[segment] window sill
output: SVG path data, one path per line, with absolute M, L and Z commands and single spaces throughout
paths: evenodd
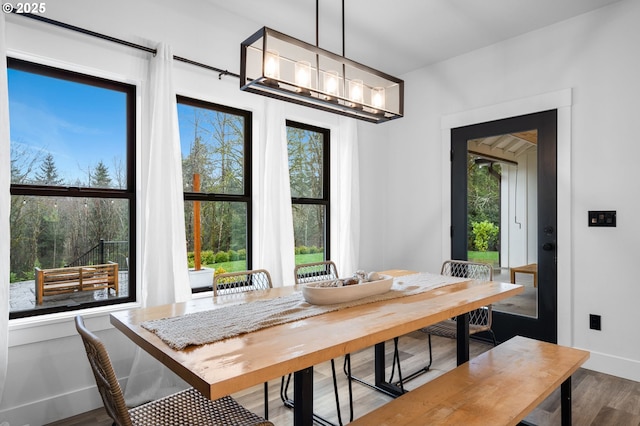
M 9 320 L 8 333 L 8 347 L 12 347 L 36 343 L 68 337 L 77 334 L 73 318 L 78 315 L 82 315 L 90 328 L 95 331 L 112 328 L 109 317 L 111 313 L 141 306 L 139 302 L 121 304 L 53 314 Z

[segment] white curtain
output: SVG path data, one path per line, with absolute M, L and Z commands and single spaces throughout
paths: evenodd
M 142 140 L 142 205 L 141 284 L 141 300 L 144 307 L 187 301 L 192 297 L 188 274 L 180 143 L 177 115 L 176 95 L 173 86 L 171 48 L 161 43 L 157 48 L 157 53 L 151 60 L 149 86 L 149 106 L 150 110 L 149 137 Z M 128 404 L 133 405 L 156 398 L 186 387 L 185 383 L 145 352 L 138 348 L 125 393 Z
M 9 306 L 9 275 L 8 270 L 10 262 L 10 227 L 9 223 L 10 209 L 10 141 L 7 78 L 5 32 L 5 21 L 4 12 L 0 16 L 0 236 L 0 265 L 4 265 L 0 274 L 0 400 L 2 400 L 6 380 L 8 361 L 8 328 Z
M 337 235 L 332 238 L 338 238 L 338 247 L 337 266 L 341 276 L 350 276 L 359 268 L 360 214 L 358 145 L 357 124 L 354 118 L 340 117 L 339 121 L 338 150 L 338 164 L 336 168 L 339 185 L 333 190 L 337 192 L 335 198 L 337 202 L 337 208 L 332 208 L 334 215 L 337 210 Z
M 264 114 L 260 124 L 260 141 L 266 141 L 261 145 L 259 164 L 259 179 L 257 203 L 255 210 L 259 223 L 257 239 L 258 249 L 258 255 L 253 267 L 266 269 L 270 272 L 274 286 L 294 285 L 293 271 L 295 264 L 293 226 L 286 131 L 286 124 L 282 102 L 266 98 L 264 105 Z

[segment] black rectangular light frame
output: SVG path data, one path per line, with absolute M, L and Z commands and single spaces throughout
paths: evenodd
M 240 90 L 249 92 L 362 120 L 373 123 L 380 123 L 403 117 L 404 81 L 387 74 L 264 26 L 241 44 Z M 286 50 L 301 52 L 305 55 L 313 70 L 312 77 L 315 81 L 315 87 L 301 87 L 294 82 L 293 72 L 289 72 L 288 76 L 276 77 L 266 75 L 264 64 L 269 47 L 275 45 Z M 368 78 L 373 82 L 364 81 L 364 88 L 379 86 L 386 89 L 385 107 L 373 107 L 365 97 L 361 103 L 352 102 L 346 95 L 348 81 L 352 79 L 351 75 L 363 79 Z M 322 67 L 327 63 L 331 64 L 339 76 L 341 83 L 341 92 L 335 96 L 330 96 L 319 88 L 322 75 L 328 71 Z M 283 63 L 293 66 L 294 59 L 283 55 Z

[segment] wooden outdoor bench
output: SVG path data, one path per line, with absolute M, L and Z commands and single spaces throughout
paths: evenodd
M 44 296 L 82 291 L 92 291 L 102 289 L 113 289 L 117 295 L 118 291 L 118 263 L 110 262 L 106 264 L 48 269 L 35 268 L 36 301 L 38 305 L 42 305 Z
M 562 425 L 571 425 L 571 376 L 589 357 L 589 352 L 522 337 L 516 336 L 464 364 L 405 394 L 354 421 L 349 425 L 516 425 L 556 389 L 561 386 Z
M 511 283 L 516 283 L 516 273 L 527 274 L 531 274 L 533 277 L 533 283 L 534 287 L 537 287 L 538 277 L 538 271 L 537 264 L 533 263 L 535 264 L 531 264 L 515 267 L 510 268 L 510 279 Z

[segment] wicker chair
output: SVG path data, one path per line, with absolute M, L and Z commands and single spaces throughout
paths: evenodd
M 127 407 L 118 381 L 115 374 L 108 354 L 105 347 L 98 337 L 86 328 L 82 316 L 75 316 L 76 329 L 82 338 L 88 358 L 90 364 L 107 413 L 114 421 L 114 425 L 122 426 L 143 425 L 231 425 L 274 425 L 244 408 L 229 396 L 212 401 L 207 399 L 195 389 L 191 388 L 139 406 L 131 409 Z
M 256 269 L 218 274 L 214 274 L 213 283 L 213 297 L 237 294 L 251 291 L 264 290 L 269 289 L 273 287 L 270 273 L 264 269 Z M 268 382 L 264 382 L 264 406 L 265 418 L 268 418 L 269 407 L 268 386 Z
M 441 275 L 489 281 L 493 279 L 493 269 L 490 264 L 457 260 L 448 260 L 442 263 L 441 271 Z M 446 337 L 455 339 L 457 336 L 457 327 L 456 318 L 452 318 L 419 330 L 428 334 L 429 356 L 429 363 L 425 366 L 401 379 L 400 385 L 428 371 L 432 364 L 433 359 L 432 354 L 431 335 Z M 494 346 L 497 344 L 495 335 L 491 328 L 492 322 L 492 306 L 488 305 L 470 312 L 469 315 L 469 333 L 470 335 L 485 331 L 489 332 L 492 338 Z
M 333 261 L 324 261 L 320 262 L 310 263 L 297 265 L 294 269 L 295 283 L 298 284 L 328 280 L 333 280 L 338 278 L 337 267 Z
M 219 274 L 215 274 L 213 280 L 213 295 L 217 296 L 241 293 L 250 291 L 263 290 L 272 288 L 272 284 L 271 277 L 268 271 L 263 269 L 241 271 Z
M 339 277 L 336 265 L 333 261 L 324 261 L 297 265 L 294 269 L 295 284 L 302 284 L 320 281 L 333 280 Z M 288 389 L 291 378 L 291 373 L 287 377 L 283 377 L 281 384 L 280 395 L 284 404 L 289 407 L 293 407 L 293 400 L 288 397 Z M 332 358 L 331 364 L 337 413 L 339 424 L 343 424 L 342 420 L 335 366 L 335 362 Z M 351 380 L 349 380 L 349 394 L 350 422 L 353 421 L 353 397 L 351 385 Z M 350 370 L 350 357 L 347 353 L 345 357 L 345 362 L 344 366 L 345 372 Z M 314 416 L 321 423 L 329 423 L 320 417 L 314 414 Z

